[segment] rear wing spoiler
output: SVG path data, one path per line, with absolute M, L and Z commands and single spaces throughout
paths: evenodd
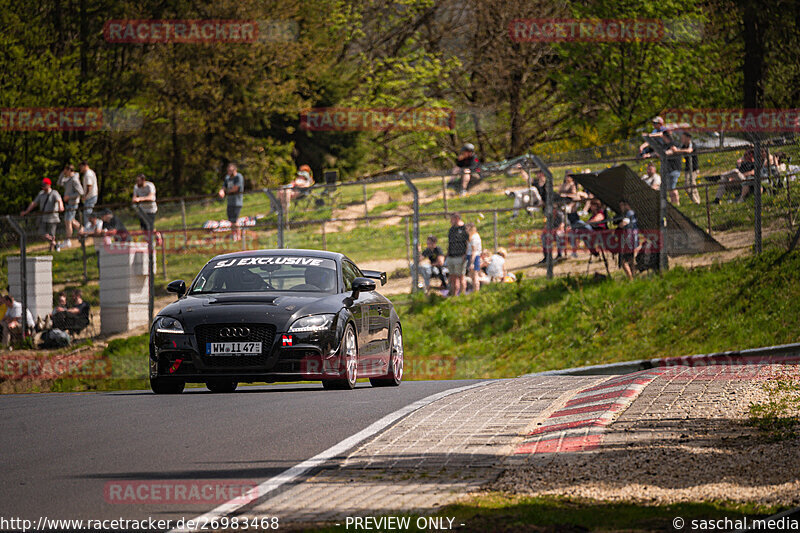
M 381 281 L 381 285 L 385 285 L 387 281 L 387 276 L 386 272 L 379 271 L 375 270 L 362 270 L 363 275 L 367 278 L 375 279 Z

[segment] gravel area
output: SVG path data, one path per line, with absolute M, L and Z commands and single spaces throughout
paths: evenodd
M 725 500 L 772 505 L 800 506 L 800 438 L 771 443 L 756 429 L 747 424 L 750 403 L 762 403 L 769 398 L 764 384 L 780 375 L 795 380 L 800 379 L 799 367 L 792 365 L 761 365 L 741 367 L 674 368 L 647 386 L 638 398 L 606 429 L 601 446 L 592 452 L 536 454 L 517 466 L 511 464 L 497 480 L 485 488 L 529 495 L 554 494 L 603 500 L 619 500 L 657 504 L 696 501 Z

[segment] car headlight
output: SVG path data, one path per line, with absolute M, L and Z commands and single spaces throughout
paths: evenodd
M 313 315 L 304 317 L 297 320 L 293 323 L 289 329 L 289 332 L 313 332 L 327 330 L 331 325 L 335 316 L 334 314 L 321 314 L 319 315 Z
M 155 321 L 156 333 L 180 334 L 184 334 L 184 329 L 181 323 L 176 319 L 168 317 L 160 317 Z

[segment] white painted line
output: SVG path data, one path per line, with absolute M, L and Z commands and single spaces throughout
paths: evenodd
M 398 420 L 435 401 L 455 393 L 490 384 L 497 380 L 492 380 L 447 390 L 432 395 L 417 401 L 387 415 L 355 434 L 311 458 L 304 461 L 265 481 L 245 494 L 223 504 L 208 512 L 193 519 L 194 523 L 199 527 L 228 515 L 247 505 L 256 501 L 285 484 L 292 481 L 329 460 L 344 453 L 362 442 L 378 433 Z M 192 528 L 170 529 L 170 533 L 198 531 L 198 528 Z

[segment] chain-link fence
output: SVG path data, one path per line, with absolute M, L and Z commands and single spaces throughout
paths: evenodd
M 608 245 L 606 236 L 624 217 L 618 205 L 599 206 L 606 217 L 603 224 L 596 224 L 598 198 L 590 190 L 571 183 L 585 172 L 603 182 L 606 168 L 625 164 L 642 183 L 654 184 L 652 173 L 660 174 L 668 204 L 695 230 L 718 242 L 724 251 L 687 257 L 694 264 L 776 246 L 788 248 L 797 233 L 800 202 L 800 146 L 794 138 L 764 136 L 756 139 L 696 140 L 694 156 L 680 154 L 678 178 L 666 157 L 638 157 L 633 141 L 609 147 L 602 153 L 589 150 L 548 156 L 544 161 L 532 155 L 479 166 L 466 179 L 463 170 L 406 175 L 401 173 L 348 183 L 338 182 L 334 173 L 308 189 L 285 188 L 245 193 L 240 209 L 229 209 L 228 200 L 213 196 L 159 199 L 152 232 L 153 266 L 149 296 L 151 309 L 159 307 L 158 299 L 166 296 L 165 281 L 176 279 L 192 280 L 205 262 L 217 254 L 241 250 L 275 248 L 308 248 L 343 252 L 365 268 L 387 271 L 390 281 L 386 292 L 409 292 L 421 288 L 427 261 L 421 254 L 430 235 L 446 253 L 451 213 L 459 212 L 466 223 L 474 223 L 488 256 L 504 248 L 505 270 L 530 276 L 596 273 L 605 276 L 613 274 L 619 249 Z M 3 283 L 8 285 L 9 259 L 23 252 L 27 257 L 52 256 L 53 294 L 82 288 L 85 300 L 95 307 L 99 302 L 98 248 L 122 241 L 150 243 L 149 219 L 131 204 L 95 206 L 105 229 L 95 233 L 85 212 L 79 211 L 70 244 L 66 240 L 63 212 L 55 234 L 61 250 L 56 252 L 42 234 L 41 213 L 3 217 L 0 232 Z M 640 208 L 654 210 L 664 219 L 657 201 Z M 585 231 L 597 231 L 598 241 L 588 242 Z M 663 193 L 654 185 L 654 199 Z M 654 213 L 639 212 L 640 220 Z M 670 261 L 687 261 L 685 254 Z

